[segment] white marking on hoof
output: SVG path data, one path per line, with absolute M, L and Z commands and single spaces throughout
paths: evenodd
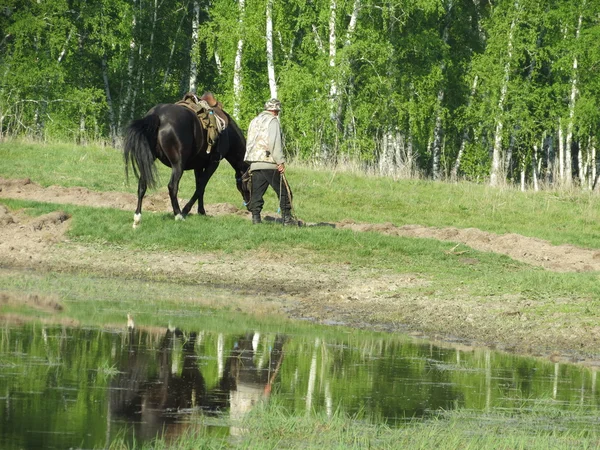
M 185 220 L 182 214 L 178 214 L 175 216 L 175 220 L 177 221 L 181 221 Z
M 134 214 L 134 218 L 133 227 L 135 229 L 140 225 L 141 221 L 141 214 Z

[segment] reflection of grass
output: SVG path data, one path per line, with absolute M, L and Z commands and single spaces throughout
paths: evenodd
M 107 361 L 104 361 L 102 365 L 97 369 L 98 374 L 104 375 L 106 377 L 111 377 L 116 375 L 120 372 L 119 371 L 116 366 L 117 365 L 111 364 Z
M 243 435 L 234 437 L 212 436 L 202 429 L 184 433 L 174 440 L 162 440 L 139 447 L 143 448 L 164 449 L 170 448 L 187 449 L 197 448 L 290 449 L 388 449 L 396 448 L 443 449 L 549 449 L 596 448 L 600 435 L 597 429 L 596 419 L 583 413 L 561 411 L 558 406 L 539 404 L 530 409 L 509 413 L 495 412 L 483 415 L 479 412 L 461 411 L 444 412 L 427 421 L 413 421 L 395 429 L 384 425 L 375 425 L 365 418 L 345 416 L 336 412 L 331 418 L 323 414 L 290 416 L 281 405 L 272 403 L 263 407 L 258 407 L 247 416 L 243 427 L 248 431 Z M 121 442 L 113 442 L 112 449 L 133 448 Z

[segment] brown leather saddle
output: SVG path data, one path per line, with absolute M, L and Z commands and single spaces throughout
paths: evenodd
M 200 122 L 201 126 L 207 131 L 208 145 L 206 152 L 210 153 L 213 147 L 216 143 L 220 135 L 229 123 L 229 119 L 227 115 L 224 111 L 221 103 L 217 101 L 211 92 L 206 92 L 199 98 L 195 93 L 189 92 L 184 95 L 182 100 L 175 103 L 178 105 L 183 106 L 193 111 Z

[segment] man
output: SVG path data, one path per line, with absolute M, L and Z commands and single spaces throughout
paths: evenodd
M 282 216 L 283 225 L 298 225 L 291 215 L 291 191 L 284 175 L 285 171 L 285 160 L 282 148 L 282 139 L 279 119 L 278 115 L 281 109 L 281 104 L 278 100 L 273 98 L 265 103 L 264 111 L 252 120 L 249 126 L 245 158 L 246 162 L 250 164 L 250 201 L 248 209 L 252 212 L 252 224 L 261 224 L 261 213 L 264 203 L 263 197 L 269 185 L 274 189 L 278 197 Z

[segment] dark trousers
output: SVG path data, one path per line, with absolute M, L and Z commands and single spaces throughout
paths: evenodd
M 289 187 L 277 169 L 260 169 L 251 171 L 250 203 L 248 209 L 254 214 L 260 214 L 264 204 L 263 196 L 270 185 L 275 191 L 277 195 L 282 215 L 289 214 L 291 210 L 291 190 L 288 192 Z

